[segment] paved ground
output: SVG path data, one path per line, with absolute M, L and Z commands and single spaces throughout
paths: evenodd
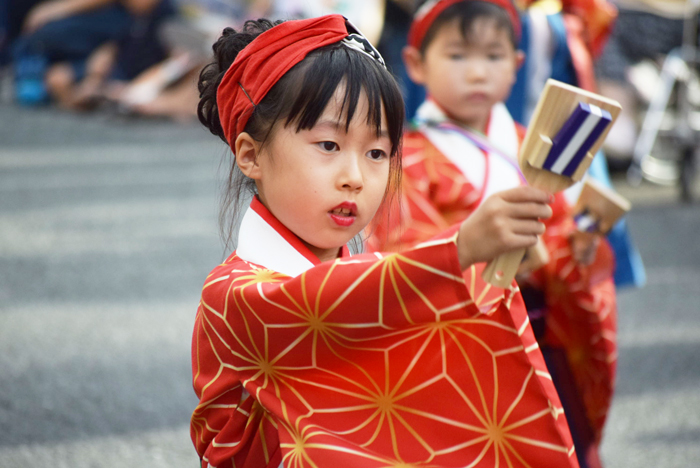
M 82 468 L 161 467 L 195 467 L 197 462 L 188 434 L 188 417 L 196 402 L 190 384 L 189 344 L 198 293 L 206 274 L 224 255 L 217 233 L 217 169 L 224 153 L 222 144 L 198 126 L 125 119 L 107 115 L 79 117 L 52 110 L 37 112 L 5 105 L 0 108 L 0 468 L 39 466 Z M 647 186 L 637 190 L 620 187 L 638 203 L 628 220 L 647 263 L 649 283 L 645 289 L 620 294 L 620 338 L 619 385 L 605 439 L 604 454 L 607 468 L 683 468 L 700 466 L 700 249 L 697 244 L 700 227 L 700 208 L 676 205 L 671 192 Z

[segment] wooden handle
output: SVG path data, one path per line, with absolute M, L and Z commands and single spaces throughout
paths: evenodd
M 519 273 L 525 273 L 537 270 L 549 263 L 550 257 L 546 246 L 541 237 L 538 237 L 537 244 L 527 249 L 525 257 L 519 268 Z
M 518 249 L 503 254 L 489 262 L 482 273 L 482 278 L 487 282 L 492 285 L 503 288 L 509 288 L 514 279 L 523 258 L 527 249 Z

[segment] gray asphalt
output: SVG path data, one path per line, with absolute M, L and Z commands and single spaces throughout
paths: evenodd
M 188 418 L 196 402 L 190 383 L 190 338 L 199 291 L 208 271 L 225 257 L 217 232 L 218 168 L 225 151 L 222 143 L 196 124 L 173 124 L 162 121 L 132 120 L 106 113 L 78 117 L 54 109 L 37 111 L 0 105 L 0 468 L 51 466 L 77 468 L 150 466 L 175 468 L 196 466 L 197 459 L 188 434 Z M 648 286 L 619 293 L 620 347 L 618 387 L 604 441 L 603 453 L 607 468 L 651 467 L 668 468 L 700 467 L 700 248 L 697 244 L 700 227 L 700 206 L 679 206 L 669 194 L 648 185 L 636 191 L 619 187 L 636 202 L 628 221 L 648 267 Z

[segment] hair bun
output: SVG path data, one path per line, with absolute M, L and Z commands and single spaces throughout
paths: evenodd
M 213 45 L 214 60 L 203 68 L 199 75 L 198 86 L 200 100 L 197 109 L 197 114 L 200 121 L 213 134 L 217 136 L 227 143 L 219 118 L 217 99 L 217 93 L 218 87 L 224 75 L 239 53 L 259 35 L 264 32 L 281 23 L 281 21 L 274 22 L 264 19 L 246 21 L 242 29 L 237 31 L 229 27 L 224 29 L 221 36 Z

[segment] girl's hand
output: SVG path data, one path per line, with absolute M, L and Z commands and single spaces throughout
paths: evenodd
M 592 264 L 596 259 L 596 255 L 600 242 L 600 235 L 596 233 L 592 233 L 576 231 L 570 236 L 569 241 L 572 251 L 573 258 L 579 265 L 588 266 Z
M 492 195 L 473 212 L 460 226 L 457 242 L 460 265 L 463 270 L 475 263 L 490 261 L 501 254 L 517 249 L 530 247 L 537 242 L 537 236 L 544 233 L 545 225 L 538 220 L 552 217 L 552 210 L 548 205 L 550 197 L 546 192 L 529 186 L 523 186 Z

